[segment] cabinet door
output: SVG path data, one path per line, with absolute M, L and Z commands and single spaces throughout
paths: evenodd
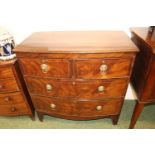
M 150 101 L 155 100 L 155 58 L 153 62 L 152 62 L 150 70 L 148 76 L 147 80 L 144 87 L 141 99 L 143 101 Z

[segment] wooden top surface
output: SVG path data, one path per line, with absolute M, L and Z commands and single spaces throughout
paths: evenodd
M 148 44 L 153 50 L 152 50 L 155 55 L 155 29 L 152 35 L 149 35 L 148 31 L 149 33 L 149 28 L 147 27 L 135 27 L 130 29 L 132 33 L 134 33 L 136 35 Z
M 134 44 L 130 39 L 124 32 L 120 31 L 56 31 L 54 32 L 36 32 L 34 33 L 26 39 L 19 45 L 13 50 L 16 52 L 31 52 L 36 53 L 34 52 L 41 53 L 70 53 L 68 52 L 77 53 L 97 53 L 118 52 L 133 52 L 138 51 L 137 47 Z

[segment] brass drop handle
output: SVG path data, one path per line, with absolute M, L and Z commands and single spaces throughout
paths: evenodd
M 107 72 L 108 68 L 109 67 L 105 64 L 102 64 L 100 67 L 100 72 L 105 73 Z
M 41 69 L 43 73 L 47 73 L 49 68 L 47 64 L 41 64 Z
M 103 109 L 103 106 L 99 106 L 101 105 L 97 106 L 96 105 L 96 110 L 99 111 Z
M 53 110 L 54 109 L 56 108 L 56 105 L 53 103 L 51 103 L 50 106 Z
M 105 89 L 105 87 L 103 86 L 99 86 L 98 89 L 99 92 L 103 92 Z
M 4 98 L 5 103 L 6 102 L 8 102 L 12 99 L 8 96 Z
M 46 89 L 47 91 L 51 91 L 53 89 L 52 85 L 48 84 L 46 84 Z
M 16 110 L 15 106 L 14 108 L 13 106 L 11 109 L 11 112 L 15 112 Z

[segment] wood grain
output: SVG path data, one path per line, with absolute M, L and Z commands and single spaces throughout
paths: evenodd
M 127 89 L 136 53 L 138 50 L 127 35 L 123 32 L 119 31 L 97 31 L 93 32 L 88 31 L 76 32 L 40 32 L 34 33 L 15 48 L 15 51 L 19 60 L 20 67 L 24 76 L 28 90 L 31 96 L 34 105 L 39 117 L 40 121 L 43 121 L 43 115 L 48 115 L 67 119 L 80 120 L 88 120 L 108 117 L 112 119 L 113 124 L 117 124 Z M 47 64 L 49 68 L 46 73 L 41 72 L 40 66 L 42 63 Z M 104 64 L 108 65 L 108 68 L 106 72 L 101 72 L 100 67 Z M 99 91 L 100 85 L 105 91 Z M 53 89 L 47 90 L 47 86 Z
M 31 114 L 27 108 L 26 105 L 22 104 L 17 104 L 15 105 L 0 105 L 0 115 L 3 116 L 14 116 L 25 115 L 29 115 L 27 114 L 31 115 Z
M 17 59 L 12 59 L 14 60 L 4 61 L 0 61 L 0 75 L 1 73 L 0 80 L 0 116 L 12 116 L 27 115 L 31 117 L 31 119 L 34 118 L 34 110 L 32 106 L 31 108 L 30 98 L 28 93 L 26 93 L 26 88 L 24 83 L 25 83 L 23 79 L 17 63 Z
M 14 93 L 6 93 L 0 94 L 0 105 L 4 104 L 5 105 L 9 105 L 22 104 L 24 101 L 22 94 L 20 92 L 16 92 Z
M 141 97 L 141 101 L 145 101 L 143 102 L 154 100 L 155 98 L 155 58 L 154 60 L 151 64 L 151 67 L 149 71 L 145 85 L 143 89 L 142 95 Z
M 36 32 L 34 33 L 26 39 L 19 45 L 14 50 L 17 54 L 18 52 L 45 53 L 66 53 L 70 52 L 75 53 L 100 53 L 119 52 L 130 52 L 137 51 L 137 47 L 134 45 L 130 39 L 124 32 L 120 31 L 67 31 L 69 32 L 61 31 L 62 32 L 56 31 L 58 32 Z
M 155 99 L 155 51 L 155 33 L 151 34 L 149 32 L 149 28 L 145 27 L 146 28 L 138 27 L 136 28 L 132 28 L 131 31 L 132 35 L 132 39 L 140 50 L 136 58 L 135 64 L 131 78 L 131 82 L 135 91 L 137 95 L 138 100 L 133 113 L 129 128 L 134 128 L 135 124 L 145 105 L 150 105 L 150 103 L 154 103 Z
M 0 79 L 0 90 L 1 94 L 3 92 L 8 92 L 19 91 L 19 90 L 16 80 L 14 78 L 11 78 L 7 79 Z
M 66 78 L 71 76 L 70 65 L 71 65 L 70 62 L 64 59 L 29 59 L 23 58 L 25 59 L 20 59 L 20 61 L 24 75 L 38 76 L 45 77 L 52 77 L 50 76 L 54 77 L 61 78 Z M 41 65 L 43 64 L 46 64 L 48 66 L 48 70 L 47 72 L 43 72 L 41 69 Z M 36 71 L 37 69 L 37 73 Z
M 75 70 L 77 77 L 77 78 L 94 79 L 101 79 L 116 78 L 125 77 L 129 76 L 129 75 L 131 64 L 132 61 L 129 59 L 90 59 L 88 60 L 79 60 L 75 61 Z M 100 70 L 100 66 L 103 65 L 107 65 L 107 71 L 104 73 L 103 74 Z
M 111 115 L 115 115 L 119 113 L 120 108 L 121 104 L 121 100 L 120 99 L 116 100 L 95 101 L 92 100 L 88 101 L 81 101 L 64 99 L 58 98 L 60 99 L 48 98 L 46 97 L 32 96 L 33 103 L 35 104 L 35 108 L 39 111 L 44 113 L 44 112 L 52 115 L 53 114 L 60 114 L 69 116 L 86 117 L 98 116 Z M 96 109 L 97 106 L 103 106 L 103 109 L 99 110 Z M 50 104 L 55 104 L 56 106 L 55 108 L 51 108 Z
M 76 98 L 74 97 L 83 98 L 87 98 L 91 99 L 96 98 L 100 99 L 105 98 L 115 98 L 124 97 L 126 88 L 128 83 L 128 79 L 124 79 L 104 80 L 82 80 L 84 81 L 78 80 L 74 81 L 68 80 L 58 80 L 44 79 L 36 78 L 26 77 L 26 82 L 29 90 L 31 94 L 41 95 L 48 96 L 63 97 Z M 49 84 L 52 86 L 52 90 L 51 91 L 47 91 L 46 89 L 46 85 Z M 105 91 L 101 92 L 98 89 L 99 86 L 104 86 Z
M 5 78 L 3 79 L 8 78 L 12 78 L 13 76 L 13 72 L 11 68 L 9 67 L 10 68 L 6 67 L 0 67 L 0 79 L 1 79 Z

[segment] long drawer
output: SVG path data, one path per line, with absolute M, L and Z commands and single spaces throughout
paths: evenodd
M 75 63 L 75 70 L 76 76 L 77 78 L 92 79 L 101 79 L 116 78 L 129 76 L 131 64 L 132 60 L 130 59 L 114 59 L 110 58 L 112 59 L 98 59 L 80 60 L 76 60 Z
M 38 78 L 26 77 L 26 82 L 29 90 L 31 94 L 34 94 L 47 96 L 64 97 L 70 97 L 89 98 L 110 98 L 121 97 L 125 95 L 125 91 L 127 87 L 128 81 L 128 79 L 123 79 L 103 80 L 84 80 L 80 81 L 80 80 L 75 81 L 67 80 L 55 80 Z
M 32 99 L 34 104 L 37 111 L 52 114 L 60 114 L 70 116 L 90 117 L 109 115 L 115 115 L 119 113 L 121 108 L 121 103 L 122 105 L 121 99 L 109 100 L 101 100 L 103 101 L 94 100 L 80 101 L 76 100 L 58 99 L 44 97 L 36 96 L 32 96 Z

